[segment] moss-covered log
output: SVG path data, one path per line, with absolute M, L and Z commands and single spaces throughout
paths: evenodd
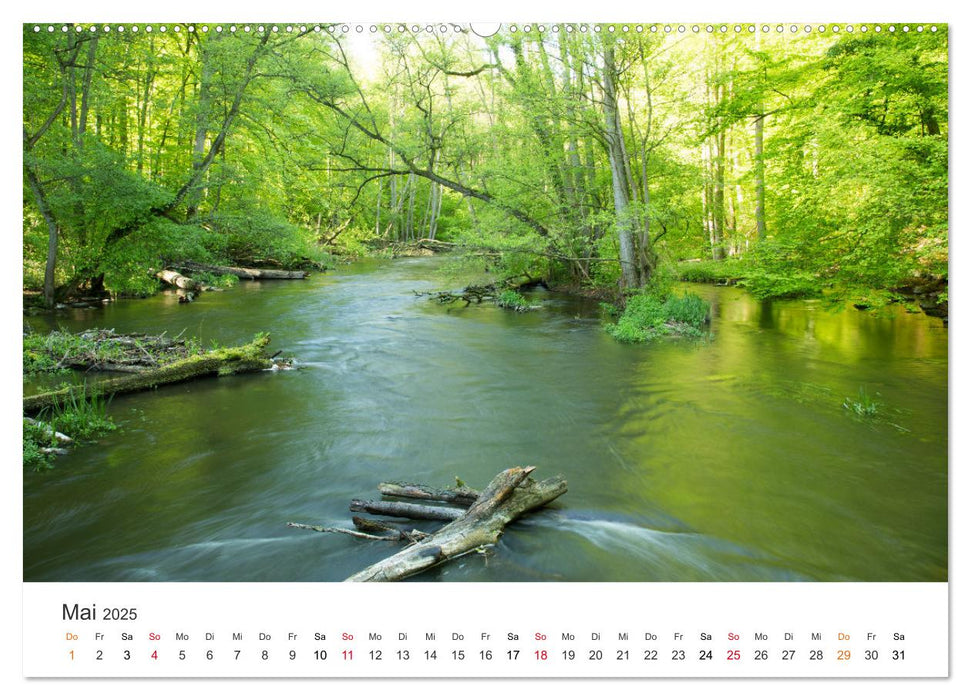
M 136 392 L 207 376 L 233 374 L 263 370 L 272 368 L 272 360 L 263 352 L 270 339 L 268 335 L 260 335 L 247 345 L 213 350 L 201 355 L 195 355 L 129 376 L 89 384 L 84 387 L 71 387 L 24 397 L 23 410 L 25 414 L 33 414 L 56 404 L 63 404 L 83 389 L 85 396 L 110 396 Z
M 452 559 L 496 543 L 506 525 L 526 513 L 547 504 L 567 491 L 567 481 L 562 477 L 554 477 L 538 483 L 529 477 L 534 468 L 515 467 L 498 474 L 465 513 L 426 539 L 416 543 L 350 577 L 347 581 L 394 581 L 403 579 Z

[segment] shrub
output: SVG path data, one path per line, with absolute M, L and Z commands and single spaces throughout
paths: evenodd
M 749 266 L 742 260 L 737 258 L 727 258 L 719 261 L 709 260 L 679 262 L 673 265 L 674 275 L 682 281 L 703 283 L 728 282 L 735 282 L 747 276 Z
M 52 410 L 42 412 L 38 417 L 40 422 L 44 423 L 55 431 L 69 436 L 77 442 L 83 442 L 92 440 L 116 429 L 116 425 L 107 414 L 107 408 L 110 401 L 96 395 L 87 398 L 85 390 L 82 386 L 80 392 L 75 394 L 73 389 L 63 403 L 55 403 Z M 40 425 L 29 423 L 26 419 L 23 423 L 23 464 L 25 468 L 36 470 L 52 468 L 54 455 L 42 452 L 42 447 L 57 447 L 57 441 L 53 434 Z
M 664 305 L 664 311 L 668 321 L 685 324 L 698 330 L 709 320 L 710 304 L 694 294 L 686 293 L 682 295 L 672 295 L 667 298 Z
M 35 471 L 52 468 L 53 455 L 42 452 L 40 448 L 50 446 L 50 440 L 40 427 L 25 420 L 23 424 L 23 467 Z
M 519 312 L 530 310 L 530 306 L 525 298 L 521 294 L 514 290 L 504 290 L 495 298 L 495 303 L 497 307 L 513 310 Z
M 622 342 L 641 342 L 665 335 L 701 335 L 703 326 L 708 322 L 710 308 L 709 304 L 696 295 L 688 293 L 681 295 L 670 294 L 665 296 L 651 291 L 643 291 L 629 298 L 626 307 L 616 322 L 606 325 L 607 332 L 616 339 Z

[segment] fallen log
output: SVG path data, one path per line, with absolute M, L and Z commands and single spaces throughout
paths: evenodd
M 547 504 L 567 491 L 567 482 L 561 475 L 537 483 L 529 476 L 534 467 L 515 467 L 498 474 L 466 512 L 423 541 L 414 544 L 348 578 L 347 581 L 394 581 L 401 580 L 452 559 L 496 543 L 506 525 L 526 513 Z
M 450 242 L 436 240 L 432 239 L 425 238 L 417 240 L 414 244 L 415 247 L 427 249 L 436 252 L 450 252 L 458 244 Z
M 376 515 L 387 515 L 412 519 L 447 521 L 452 521 L 462 516 L 467 512 L 463 509 L 446 507 L 421 505 L 403 502 L 375 501 L 366 501 L 355 499 L 351 501 L 350 508 L 351 512 L 365 512 Z
M 106 397 L 151 389 L 162 385 L 176 383 L 205 376 L 233 374 L 270 369 L 274 363 L 262 352 L 270 339 L 268 335 L 259 335 L 249 344 L 237 347 L 216 349 L 200 355 L 193 355 L 132 375 L 76 387 L 70 387 L 24 397 L 23 402 L 23 412 L 31 414 L 56 405 L 62 405 L 78 392 L 82 392 L 85 398 Z
M 211 265 L 188 262 L 176 266 L 181 269 L 189 271 L 202 271 L 222 275 L 229 274 L 245 280 L 281 279 L 304 279 L 310 274 L 306 271 L 300 270 L 283 270 Z
M 378 485 L 378 490 L 382 495 L 394 497 L 439 501 L 466 506 L 470 506 L 479 496 L 479 492 L 464 486 L 460 486 L 455 489 L 436 489 L 418 484 L 395 482 L 383 482 Z
M 203 286 L 191 278 L 184 276 L 173 270 L 162 270 L 156 274 L 156 277 L 162 280 L 168 284 L 181 290 L 194 291 L 203 291 Z

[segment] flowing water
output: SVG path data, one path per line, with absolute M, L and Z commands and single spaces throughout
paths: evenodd
M 263 329 L 272 332 L 272 346 L 298 358 L 300 370 L 208 379 L 115 399 L 109 410 L 123 429 L 62 457 L 51 471 L 24 474 L 24 575 L 26 580 L 338 581 L 396 550 L 398 545 L 286 528 L 287 521 L 347 527 L 351 498 L 375 498 L 378 481 L 403 480 L 446 486 L 458 476 L 476 488 L 510 465 L 537 465 L 536 478 L 565 474 L 570 490 L 553 507 L 512 525 L 488 556 L 470 555 L 418 577 L 425 580 L 663 580 L 947 580 L 947 331 L 941 321 L 896 309 L 883 315 L 827 310 L 817 301 L 759 302 L 737 288 L 693 287 L 713 303 L 710 339 L 664 340 L 641 346 L 620 345 L 603 332 L 597 303 L 538 291 L 532 298 L 543 309 L 522 315 L 488 306 L 448 309 L 412 292 L 436 288 L 437 258 L 360 263 L 300 282 L 251 282 L 180 307 L 169 293 L 57 318 L 65 328 L 109 327 L 121 332 L 182 332 L 225 344 L 241 344 Z M 861 418 L 841 406 L 863 388 L 881 405 L 875 418 Z

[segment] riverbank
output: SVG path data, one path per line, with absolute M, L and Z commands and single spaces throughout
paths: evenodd
M 269 372 L 165 386 L 113 399 L 109 412 L 120 429 L 96 443 L 75 447 L 51 470 L 24 473 L 24 580 L 338 581 L 375 562 L 373 550 L 338 538 L 308 538 L 285 527 L 285 522 L 343 523 L 347 504 L 385 479 L 452 485 L 456 476 L 479 486 L 510 465 L 531 464 L 569 479 L 570 490 L 551 512 L 531 517 L 529 527 L 511 527 L 487 563 L 475 557 L 418 578 L 427 581 L 947 580 L 947 330 L 940 321 L 891 307 L 882 315 L 832 309 L 812 300 L 760 301 L 740 287 L 685 285 L 712 305 L 711 334 L 704 342 L 621 344 L 605 333 L 599 302 L 537 288 L 522 294 L 542 311 L 515 314 L 490 304 L 443 306 L 413 294 L 442 288 L 446 258 L 420 258 L 355 262 L 295 284 L 248 282 L 183 306 L 169 293 L 31 320 L 38 331 L 113 328 L 116 332 L 198 336 L 203 346 L 245 344 L 259 330 L 272 329 L 275 347 L 300 358 L 301 372 Z M 842 406 L 864 387 L 886 421 L 860 416 Z
M 948 276 L 929 273 L 900 280 L 888 288 L 875 288 L 848 285 L 835 280 L 827 280 L 819 276 L 793 271 L 780 275 L 771 273 L 743 259 L 729 258 L 724 260 L 685 260 L 672 265 L 673 276 L 680 281 L 744 287 L 759 299 L 822 299 L 835 306 L 847 305 L 862 311 L 878 310 L 892 304 L 899 304 L 909 313 L 923 313 L 946 321 L 948 317 Z

